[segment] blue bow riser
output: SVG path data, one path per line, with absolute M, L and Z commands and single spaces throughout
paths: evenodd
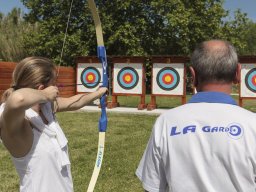
M 102 78 L 102 83 L 103 81 L 102 87 L 108 87 L 108 81 L 107 70 L 107 66 L 106 51 L 104 46 L 98 46 L 97 53 L 98 51 L 98 57 L 100 61 L 102 64 L 103 71 Z M 107 126 L 107 122 L 106 105 L 106 94 L 105 94 L 100 98 L 101 110 L 101 116 L 100 118 L 98 128 L 99 126 L 99 132 L 106 132 Z

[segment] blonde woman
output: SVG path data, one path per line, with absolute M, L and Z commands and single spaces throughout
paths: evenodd
M 64 98 L 58 97 L 59 91 L 55 84 L 56 80 L 56 72 L 54 64 L 49 59 L 40 57 L 29 57 L 18 63 L 13 73 L 13 83 L 12 87 L 5 91 L 2 97 L 0 109 L 0 136 L 5 146 L 10 153 L 14 164 L 20 178 L 20 192 L 69 192 L 73 191 L 73 186 L 70 167 L 70 162 L 68 153 L 67 140 L 54 115 L 55 112 L 76 110 L 84 106 L 94 100 L 102 96 L 107 90 L 107 88 L 100 88 L 95 92 L 86 95 L 82 94 L 76 95 L 69 98 Z

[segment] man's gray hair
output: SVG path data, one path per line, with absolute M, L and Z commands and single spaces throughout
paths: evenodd
M 223 46 L 216 46 L 211 47 L 207 41 L 202 43 L 197 46 L 192 55 L 191 59 L 192 67 L 194 68 L 198 81 L 201 83 L 217 82 L 224 83 L 228 82 L 228 83 L 232 82 L 235 78 L 238 64 L 238 57 L 235 48 L 229 42 L 225 41 L 215 40 L 222 42 Z

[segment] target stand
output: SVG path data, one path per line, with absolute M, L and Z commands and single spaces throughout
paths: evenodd
M 112 57 L 113 66 L 112 73 L 112 77 L 113 80 L 112 85 L 113 89 L 112 94 L 112 101 L 108 103 L 108 108 L 112 108 L 120 106 L 118 102 L 118 96 L 139 96 L 140 98 L 140 102 L 138 105 L 138 110 L 141 110 L 146 108 L 145 99 L 145 68 L 144 64 L 145 58 L 143 57 Z
M 91 57 L 87 56 L 89 57 L 77 57 L 76 60 L 76 69 L 77 73 L 76 80 L 76 93 L 88 93 L 95 92 L 102 84 L 102 65 L 99 61 L 97 57 Z M 106 103 L 107 101 L 107 96 L 106 98 Z
M 239 106 L 243 106 L 243 100 L 248 99 L 256 99 L 256 57 L 249 57 L 244 56 L 239 58 L 241 65 L 241 70 L 240 77 L 241 77 L 239 93 Z
M 188 59 L 184 57 L 173 56 L 171 57 L 152 57 L 151 60 L 152 64 L 151 87 L 151 99 L 150 104 L 147 105 L 147 110 L 152 110 L 157 108 L 156 100 L 156 96 L 175 97 L 180 97 L 183 105 L 184 104 L 186 103 L 186 86 L 185 82 L 186 72 L 185 65 L 184 63 L 189 60 Z

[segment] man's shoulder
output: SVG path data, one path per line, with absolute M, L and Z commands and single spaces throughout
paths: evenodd
M 232 117 L 232 115 L 241 117 L 254 118 L 255 118 L 256 121 L 256 113 L 244 108 L 237 105 L 226 104 L 214 103 L 216 104 L 210 103 L 186 103 L 188 104 L 181 105 L 177 107 L 173 108 L 170 109 L 161 114 L 159 118 L 163 119 L 167 118 L 168 119 L 175 119 L 173 118 L 179 119 L 185 117 L 192 117 L 195 115 L 200 115 L 200 116 L 206 113 L 209 114 L 218 114 L 229 115 L 229 117 Z
M 256 117 L 256 113 L 243 107 L 236 105 L 229 105 L 229 110 L 230 108 L 231 112 L 234 111 L 232 112 L 238 114 L 242 115 Z
M 168 120 L 166 121 L 174 120 L 183 119 L 183 117 L 189 114 L 192 109 L 188 106 L 186 105 L 188 104 L 183 104 L 185 105 L 181 105 L 177 107 L 172 108 L 162 113 L 158 118 L 158 120 L 163 121 Z
M 184 112 L 188 112 L 192 110 L 193 110 L 193 108 L 197 107 L 192 105 L 191 105 L 187 103 L 188 104 L 185 104 L 172 108 L 168 110 L 163 113 L 162 112 L 162 116 L 167 116 L 171 114 L 179 114 L 177 115 L 184 113 Z

